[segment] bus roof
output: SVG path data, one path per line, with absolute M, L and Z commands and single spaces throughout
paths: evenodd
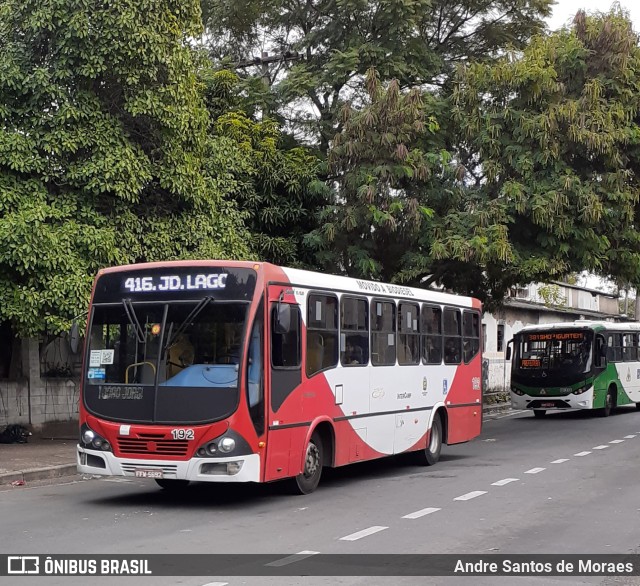
M 581 329 L 601 330 L 630 331 L 640 331 L 640 323 L 636 322 L 614 322 L 598 320 L 575 320 L 577 321 L 529 325 L 522 328 L 517 333 L 523 332 L 552 330 Z
M 98 273 L 97 278 L 104 274 L 122 272 L 175 267 L 213 267 L 222 265 L 232 268 L 250 268 L 263 273 L 267 282 L 281 282 L 284 275 L 292 285 L 309 288 L 339 291 L 371 296 L 388 296 L 412 299 L 418 301 L 429 301 L 440 304 L 450 304 L 481 309 L 480 301 L 471 297 L 400 285 L 354 278 L 312 271 L 282 267 L 264 262 L 224 260 L 225 259 L 211 260 L 201 260 L 171 261 L 143 263 L 117 266 L 101 269 Z

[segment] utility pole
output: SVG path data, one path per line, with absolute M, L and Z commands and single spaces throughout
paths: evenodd
M 245 69 L 251 67 L 260 67 L 261 71 L 261 77 L 264 83 L 267 87 L 271 87 L 271 80 L 269 74 L 269 66 L 274 63 L 280 63 L 290 61 L 302 60 L 304 56 L 295 51 L 287 51 L 283 53 L 275 55 L 270 55 L 266 52 L 263 51 L 260 57 L 255 57 L 251 59 L 240 61 L 234 64 L 234 69 Z

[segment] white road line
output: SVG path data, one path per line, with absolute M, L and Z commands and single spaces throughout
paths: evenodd
M 636 435 L 628 435 L 623 437 L 625 437 L 625 439 L 632 439 L 636 437 Z
M 340 538 L 340 540 L 351 541 L 355 541 L 378 532 L 388 529 L 388 527 L 382 526 L 373 526 L 366 529 L 360 531 Z
M 610 446 L 606 445 L 601 445 L 591 448 L 594 450 L 599 450 L 606 449 Z
M 275 561 L 266 564 L 264 566 L 279 567 L 291 564 L 307 558 L 320 553 L 321 552 L 304 550 L 297 553 Z
M 569 459 L 558 459 L 553 461 L 552 460 L 551 464 L 558 464 L 563 463 L 569 461 Z
M 205 584 L 202 586 L 226 586 L 230 583 L 226 582 L 213 582 Z
M 574 454 L 574 456 L 580 457 L 588 455 L 592 453 L 591 451 L 584 451 Z
M 612 444 L 618 444 L 624 442 L 624 440 L 622 439 L 616 439 L 618 440 L 613 440 L 608 443 Z
M 496 417 L 493 419 L 500 419 L 508 417 L 522 413 L 523 413 L 527 410 L 518 410 L 508 414 Z
M 473 491 L 471 492 L 470 492 L 460 496 L 453 499 L 455 501 L 466 501 L 480 496 L 487 493 L 487 491 Z
M 492 486 L 503 486 L 510 483 L 518 481 L 520 479 L 512 478 L 506 478 L 493 483 L 492 482 Z
M 401 518 L 407 519 L 416 519 L 421 517 L 441 510 L 440 508 L 425 508 L 406 515 Z
M 537 467 L 538 468 L 533 468 L 527 471 L 525 471 L 525 474 L 536 474 L 545 470 L 547 468 L 543 468 Z

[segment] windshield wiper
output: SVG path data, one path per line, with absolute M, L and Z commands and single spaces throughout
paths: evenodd
M 187 317 L 182 322 L 168 340 L 163 349 L 163 352 L 165 352 L 176 343 L 178 338 L 186 329 L 191 322 L 204 308 L 213 298 L 211 297 L 206 297 L 200 301 Z
M 130 323 L 133 327 L 135 331 L 138 342 L 144 344 L 146 340 L 145 333 L 137 318 L 133 305 L 130 299 L 124 299 L 123 303 L 125 311 Z

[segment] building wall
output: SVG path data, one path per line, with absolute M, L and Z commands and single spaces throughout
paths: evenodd
M 79 391 L 77 382 L 69 379 L 39 379 L 39 384 L 30 383 L 25 379 L 18 381 L 0 381 L 0 426 L 15 424 L 30 425 L 36 430 L 46 423 L 78 420 L 78 407 Z

